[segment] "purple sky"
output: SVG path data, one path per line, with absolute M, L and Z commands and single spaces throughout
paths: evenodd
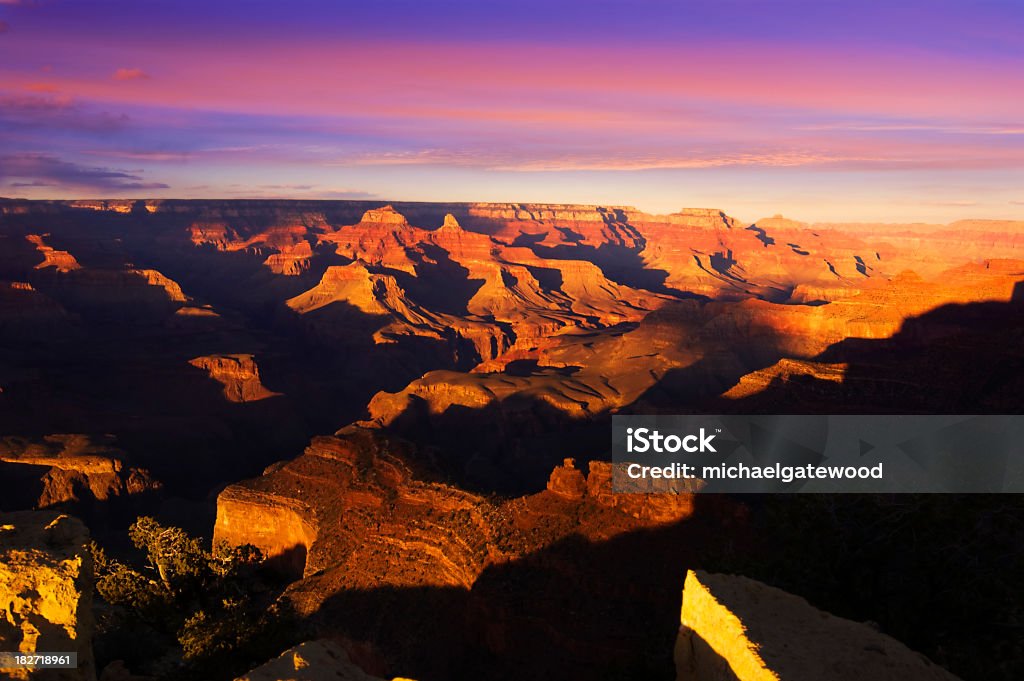
M 779 212 L 806 220 L 948 221 L 964 217 L 1024 217 L 1024 2 L 896 0 L 876 2 L 772 0 L 410 1 L 339 2 L 335 1 L 0 0 L 0 195 L 38 197 L 237 197 L 260 196 L 426 200 L 555 201 L 634 205 L 661 213 L 687 206 L 716 206 L 749 221 Z

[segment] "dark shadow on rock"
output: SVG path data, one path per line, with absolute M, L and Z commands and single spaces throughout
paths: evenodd
M 396 274 L 400 284 L 409 293 L 413 300 L 431 310 L 454 315 L 469 315 L 468 303 L 485 283 L 483 279 L 469 279 L 469 270 L 451 259 L 449 253 L 442 248 L 423 242 L 420 246 L 421 253 L 415 250 L 408 250 L 408 255 L 416 261 L 416 277 L 403 273 Z
M 968 414 L 990 413 L 1013 414 L 1024 411 L 1020 397 L 1024 392 L 1024 283 L 1017 283 L 1011 301 L 943 305 L 919 316 L 907 318 L 897 334 L 887 339 L 850 338 L 834 344 L 812 360 L 818 362 L 847 365 L 841 383 L 800 375 L 774 381 L 760 393 L 738 400 L 715 399 L 707 406 L 711 413 L 907 413 Z
M 756 237 L 762 244 L 765 248 L 776 243 L 774 238 L 767 235 L 766 231 L 755 224 L 745 228 L 749 231 L 754 231 Z M 793 243 L 788 245 L 794 247 Z

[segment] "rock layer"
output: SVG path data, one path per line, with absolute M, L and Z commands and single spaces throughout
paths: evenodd
M 592 538 L 607 538 L 628 530 L 678 521 L 693 512 L 691 496 L 612 495 L 609 465 L 593 461 L 587 477 L 569 460 L 553 472 L 547 490 L 519 500 L 498 501 L 434 481 L 418 459 L 423 456 L 408 444 L 371 429 L 346 428 L 334 437 L 316 437 L 303 455 L 293 461 L 273 466 L 260 478 L 227 487 L 219 496 L 214 539 L 232 544 L 251 543 L 289 568 L 303 568 L 294 573 L 309 577 L 294 590 L 306 610 L 314 609 L 314 602 L 342 588 L 374 588 L 384 586 L 454 586 L 469 589 L 487 567 L 516 559 L 575 533 Z
M 161 485 L 145 470 L 124 464 L 125 453 L 112 446 L 108 438 L 99 438 L 78 434 L 62 434 L 38 438 L 0 437 L 0 468 L 6 476 L 20 481 L 19 489 L 8 492 L 0 503 L 0 507 L 9 510 L 28 508 L 43 508 L 65 504 L 77 505 L 108 501 L 120 497 L 127 497 L 157 490 Z
M 273 397 L 279 394 L 268 389 L 262 384 L 258 367 L 255 358 L 249 354 L 217 354 L 190 359 L 190 365 L 206 370 L 212 379 L 222 384 L 225 398 L 231 402 L 253 402 Z

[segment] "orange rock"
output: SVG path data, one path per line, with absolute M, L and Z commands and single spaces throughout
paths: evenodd
M 193 358 L 189 363 L 193 366 L 206 370 L 211 378 L 222 384 L 225 398 L 232 402 L 254 402 L 281 394 L 270 391 L 262 384 L 257 363 L 251 354 L 219 354 Z
M 36 439 L 10 437 L 0 438 L 0 461 L 8 465 L 7 475 L 38 479 L 38 488 L 28 497 L 24 493 L 28 487 L 6 493 L 7 508 L 16 501 L 18 508 L 44 508 L 57 505 L 107 500 L 155 491 L 160 488 L 160 483 L 152 478 L 147 470 L 124 465 L 124 453 L 111 446 L 108 439 L 76 434 L 62 434 Z
M 44 677 L 58 681 L 92 681 L 96 679 L 92 650 L 93 623 L 92 606 L 92 560 L 87 548 L 89 537 L 86 527 L 75 518 L 50 512 L 21 512 L 0 515 L 0 650 L 7 652 L 36 653 L 77 652 L 78 668 L 47 671 Z M 0 673 L 7 679 L 29 679 L 42 678 L 41 674 L 23 669 L 2 669 Z
M 686 576 L 682 602 L 681 626 L 675 652 L 678 681 L 775 681 L 782 679 L 797 681 L 956 681 L 956 677 L 900 643 L 867 625 L 836 617 L 816 609 L 801 598 L 742 576 L 720 575 L 690 570 Z
M 587 493 L 587 482 L 583 473 L 575 468 L 574 459 L 566 458 L 562 466 L 554 469 L 546 487 L 549 491 L 569 499 L 582 499 Z

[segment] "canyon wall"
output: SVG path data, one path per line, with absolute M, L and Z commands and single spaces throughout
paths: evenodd
M 868 625 L 840 618 L 818 610 L 799 597 L 748 578 L 689 570 L 685 579 L 680 630 L 675 651 L 678 681 L 895 681 L 958 681 L 956 677 L 905 646 Z
M 124 452 L 112 446 L 111 438 L 78 434 L 56 434 L 40 438 L 0 437 L 0 474 L 18 485 L 7 491 L 0 500 L 0 510 L 17 510 L 25 508 L 45 508 L 69 503 L 79 511 L 81 507 L 156 491 L 161 486 L 146 470 L 126 465 Z

